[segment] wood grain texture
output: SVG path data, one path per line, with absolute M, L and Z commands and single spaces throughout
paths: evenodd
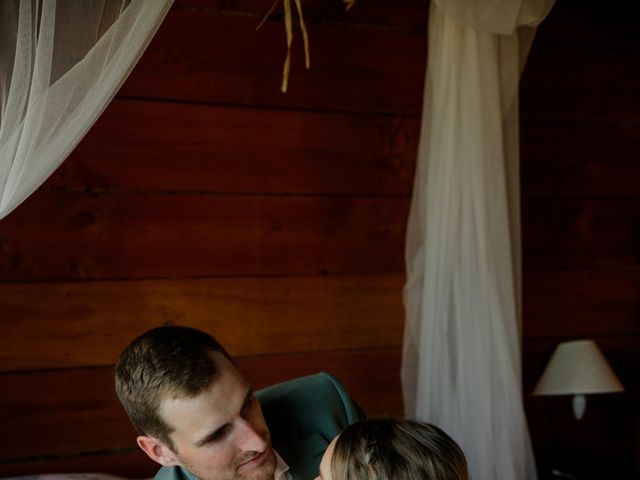
M 3 371 L 112 364 L 130 339 L 155 325 L 173 323 L 186 324 L 213 332 L 234 355 L 324 350 L 335 348 L 363 348 L 400 345 L 403 314 L 401 292 L 404 279 L 403 275 L 379 275 L 360 277 L 347 276 L 209 279 L 37 284 L 0 284 L 0 309 L 3 313 L 3 335 L 0 339 L 0 367 Z M 605 335 L 609 332 L 636 335 L 640 333 L 640 305 L 637 294 L 640 289 L 640 273 L 636 268 L 606 271 L 527 271 L 524 276 L 524 324 L 526 337 L 561 338 L 579 335 L 587 337 Z
M 99 472 L 132 479 L 152 478 L 159 469 L 159 465 L 151 460 L 140 450 L 136 447 L 122 451 L 110 451 L 94 453 L 84 453 L 73 455 L 42 457 L 19 460 L 0 461 L 0 477 L 31 475 L 58 473 L 76 473 Z
M 536 198 L 523 202 L 523 256 L 525 269 L 553 269 L 628 268 L 640 265 L 640 202 L 636 199 L 589 200 L 558 198 Z
M 114 103 L 63 169 L 35 196 L 0 224 L 0 365 L 20 369 L 98 364 L 102 367 L 0 373 L 0 475 L 97 470 L 130 477 L 150 476 L 157 467 L 132 451 L 134 435 L 112 392 L 111 362 L 127 339 L 156 323 L 193 321 L 196 326 L 215 328 L 241 357 L 240 366 L 257 387 L 319 370 L 333 371 L 372 415 L 400 412 L 399 361 L 400 304 L 396 289 L 401 275 L 306 278 L 285 276 L 342 273 L 372 274 L 402 271 L 404 223 L 410 187 L 426 55 L 426 1 L 361 0 L 345 15 L 340 1 L 304 0 L 311 38 L 312 70 L 304 72 L 297 26 L 289 94 L 279 94 L 284 45 L 281 15 L 278 11 L 258 34 L 253 30 L 270 4 L 257 0 L 178 0 L 140 63 Z M 638 202 L 640 98 L 637 6 L 618 0 L 604 9 L 599 3 L 563 0 L 539 29 L 522 82 L 522 159 L 524 250 L 524 398 L 539 465 L 549 465 L 552 441 L 577 442 L 582 459 L 593 459 L 608 467 L 603 478 L 633 478 L 633 458 L 640 476 L 639 315 L 640 206 Z M 584 423 L 573 422 L 566 398 L 551 403 L 557 432 L 551 432 L 541 399 L 529 396 L 557 341 L 594 336 L 628 390 L 622 395 L 591 397 Z M 251 335 L 251 342 L 221 321 L 241 318 Z M 79 280 L 75 283 L 17 284 L 44 280 Z M 248 275 L 284 275 L 280 278 L 244 278 Z M 286 327 L 295 334 L 277 337 Z M 276 355 L 262 356 L 270 347 Z
M 640 367 L 640 286 L 638 277 L 640 233 L 638 166 L 640 90 L 638 86 L 640 63 L 640 41 L 635 23 L 639 6 L 616 0 L 605 12 L 594 2 L 559 1 L 539 29 L 521 83 L 523 220 L 524 284 L 524 316 L 523 375 L 526 410 L 540 475 L 547 474 L 552 467 L 573 473 L 579 478 L 604 478 L 620 480 L 639 477 L 633 459 L 640 447 L 640 384 L 637 372 Z M 594 337 L 626 388 L 623 394 L 589 396 L 586 416 L 578 423 L 573 417 L 568 396 L 545 399 L 530 396 L 557 342 Z
M 556 197 L 571 196 L 591 197 L 617 197 L 638 198 L 640 194 L 640 154 L 638 148 L 640 144 L 640 124 L 595 124 L 561 121 L 563 122 L 523 122 L 521 126 L 522 188 L 522 196 Z
M 520 93 L 522 117 L 526 119 L 549 120 L 561 119 L 574 121 L 639 123 L 640 119 L 640 91 L 637 80 L 640 75 L 640 51 L 607 51 L 584 49 L 567 46 L 538 44 L 534 43 L 522 76 Z
M 581 270 L 525 271 L 523 287 L 524 335 L 528 338 L 540 337 L 553 338 L 561 338 L 580 336 L 588 338 L 604 335 L 614 332 L 618 335 L 640 335 L 640 268 L 620 268 L 608 270 Z
M 204 192 L 244 192 L 370 195 L 408 195 L 411 193 L 420 122 L 417 118 L 355 114 L 324 114 L 311 112 L 219 107 L 161 102 L 115 100 L 69 158 L 47 183 L 46 187 L 99 188 L 137 190 L 182 190 Z
M 426 52 L 426 38 L 424 34 L 377 28 L 346 28 L 328 25 L 308 25 L 311 44 L 312 68 L 305 72 L 301 36 L 297 29 L 292 54 L 288 93 L 284 96 L 280 91 L 284 58 L 284 30 L 281 22 L 267 22 L 258 33 L 254 31 L 259 20 L 251 16 L 225 14 L 207 10 L 173 10 L 169 13 L 143 56 L 118 94 L 123 97 L 145 98 L 267 107 L 416 114 L 421 111 Z
M 113 366 L 36 372 L 0 374 L 0 438 L 13 439 L 0 450 L 0 462 L 15 463 L 26 455 L 31 457 L 85 453 L 134 447 L 135 433 L 114 393 Z M 399 374 L 400 348 L 355 350 L 237 358 L 237 366 L 257 389 L 285 380 L 322 371 L 330 372 L 342 381 L 355 400 L 372 416 L 402 412 Z
M 610 0 L 607 4 L 609 8 L 603 9 L 597 1 L 569 0 L 555 3 L 551 11 L 538 28 L 534 43 L 546 44 L 565 45 L 593 50 L 632 51 L 640 52 L 640 38 L 637 34 L 637 20 L 640 15 L 640 3 L 623 0 Z
M 134 337 L 158 325 L 175 324 L 191 326 L 212 333 L 233 356 L 389 347 L 401 347 L 404 310 L 402 304 L 403 275 L 359 277 L 328 276 L 320 277 L 239 278 L 219 279 L 12 284 L 0 284 L 0 309 L 3 319 L 0 340 L 0 371 L 35 370 L 115 364 L 121 352 Z
M 0 223 L 0 280 L 98 279 L 235 275 L 256 275 L 340 273 L 385 273 L 402 272 L 405 224 L 410 202 L 405 198 L 216 196 L 188 194 L 115 194 L 97 195 L 41 191 L 35 194 Z
M 412 117 L 398 117 L 229 108 L 166 103 L 117 100 L 112 104 L 76 150 L 47 183 L 47 187 L 196 190 L 201 191 L 234 192 L 368 194 L 411 194 L 420 122 Z M 636 147 L 640 142 L 640 127 L 626 124 L 545 123 L 525 122 L 522 126 L 522 166 L 523 196 L 617 196 L 638 197 L 637 179 L 640 175 Z
M 351 9 L 347 11 L 342 1 L 305 0 L 303 7 L 303 12 L 305 23 L 339 24 L 351 27 L 371 26 L 409 30 L 424 32 L 427 24 L 429 4 L 428 0 L 396 0 L 391 7 L 387 0 L 374 0 L 360 1 Z M 266 3 L 262 0 L 235 0 L 231 2 L 227 0 L 175 0 L 173 10 L 186 9 L 205 11 L 211 11 L 219 13 L 251 15 L 261 20 L 267 12 L 271 4 Z M 283 7 L 280 3 L 269 20 L 276 22 L 281 22 L 283 17 Z

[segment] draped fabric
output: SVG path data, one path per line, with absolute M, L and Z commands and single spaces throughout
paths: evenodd
M 173 0 L 2 0 L 0 4 L 0 218 L 7 215 L 39 186 L 64 160 L 99 116 L 129 74 L 165 16 Z
M 518 80 L 536 26 L 549 11 L 554 1 L 472 0 L 432 0 L 430 13 L 427 68 L 418 161 L 406 243 L 407 281 L 404 291 L 406 315 L 402 375 L 406 415 L 439 425 L 459 442 L 467 457 L 473 480 L 506 480 L 533 479 L 537 476 L 522 403 L 521 383 L 520 252 L 518 121 Z

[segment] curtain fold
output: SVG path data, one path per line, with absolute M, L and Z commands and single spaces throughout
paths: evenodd
M 8 214 L 45 181 L 69 154 L 97 119 L 132 70 L 170 8 L 173 0 L 7 0 L 0 3 L 0 219 Z
M 520 274 L 521 270 L 519 200 L 518 79 L 536 27 L 551 8 L 553 1 L 467 0 L 434 0 L 431 4 L 428 41 L 428 57 L 418 161 L 406 243 L 407 282 L 404 290 L 406 314 L 402 374 L 406 415 L 440 425 L 460 443 L 468 459 L 473 480 L 509 480 L 537 478 L 522 402 L 521 379 Z

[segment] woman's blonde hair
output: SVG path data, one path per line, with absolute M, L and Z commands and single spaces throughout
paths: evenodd
M 353 424 L 342 431 L 336 442 L 331 461 L 332 480 L 468 480 L 466 460 L 462 451 L 455 441 L 440 429 L 432 425 L 408 420 L 380 419 L 370 419 Z

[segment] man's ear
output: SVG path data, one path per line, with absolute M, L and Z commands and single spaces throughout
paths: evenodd
M 170 466 L 179 465 L 179 464 L 176 454 L 168 446 L 158 439 L 147 435 L 139 435 L 136 440 L 139 447 L 154 461 L 164 466 Z

